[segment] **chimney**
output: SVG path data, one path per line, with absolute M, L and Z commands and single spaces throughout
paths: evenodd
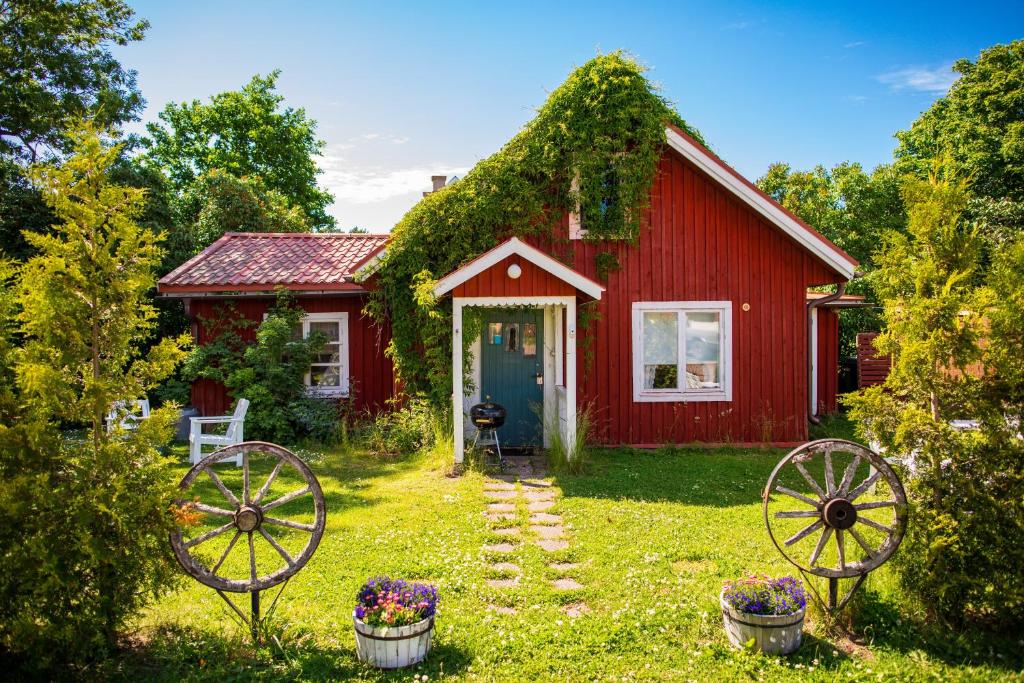
M 446 185 L 447 176 L 443 175 L 435 175 L 431 177 L 432 187 L 432 191 L 436 192 L 441 189 Z

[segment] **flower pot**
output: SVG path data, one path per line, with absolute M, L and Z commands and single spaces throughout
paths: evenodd
M 412 665 L 424 660 L 431 648 L 434 625 L 433 616 L 410 625 L 389 627 L 372 627 L 362 622 L 353 614 L 358 657 L 360 661 L 382 669 L 393 669 Z
M 757 615 L 737 611 L 724 600 L 724 590 L 720 600 L 726 632 L 731 643 L 738 648 L 743 648 L 753 639 L 757 649 L 766 654 L 777 655 L 787 655 L 796 651 L 801 646 L 804 620 L 806 610 L 802 609 L 797 613 L 789 615 Z

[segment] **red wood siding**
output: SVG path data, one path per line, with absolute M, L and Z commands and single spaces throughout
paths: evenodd
M 666 443 L 796 441 L 807 439 L 807 354 L 805 297 L 808 286 L 838 282 L 843 279 L 701 172 L 673 152 L 664 154 L 652 190 L 652 203 L 644 218 L 638 243 L 574 241 L 568 247 L 574 268 L 597 281 L 595 255 L 604 250 L 615 255 L 622 267 L 608 276 L 605 295 L 595 304 L 601 317 L 580 333 L 578 368 L 579 403 L 593 405 L 596 436 L 601 443 L 651 445 Z M 703 301 L 732 300 L 732 374 L 733 400 L 729 402 L 688 402 L 636 403 L 632 401 L 632 303 L 638 301 Z M 557 255 L 566 249 L 561 242 L 539 245 Z
M 819 308 L 817 314 L 817 399 L 816 414 L 827 414 L 835 412 L 837 408 L 838 380 L 839 365 L 838 360 L 839 321 L 837 313 L 833 309 Z
M 364 296 L 323 296 L 319 297 L 297 297 L 296 303 L 307 312 L 345 312 L 349 314 L 349 370 L 357 411 L 377 412 L 387 406 L 387 402 L 394 394 L 394 376 L 392 363 L 383 353 L 390 340 L 390 331 L 375 326 L 361 311 L 367 300 Z M 190 303 L 190 315 L 194 318 L 193 334 L 199 344 L 206 344 L 213 335 L 202 325 L 197 322 L 199 318 L 216 318 L 215 307 L 227 303 L 234 304 L 240 317 L 259 322 L 274 300 L 267 298 L 239 298 L 219 301 L 196 299 Z M 226 414 L 232 402 L 223 385 L 209 380 L 200 380 L 192 384 L 191 401 L 203 415 Z M 255 327 L 242 333 L 251 342 L 255 337 Z
M 517 255 L 512 255 L 456 287 L 451 296 L 458 297 L 480 297 L 484 296 L 499 297 L 526 296 L 571 296 L 575 294 L 575 288 L 567 283 Z M 522 268 L 522 275 L 516 279 L 510 278 L 507 273 L 508 267 L 514 263 Z
M 892 359 L 887 355 L 878 355 L 873 343 L 878 333 L 873 331 L 866 333 L 858 333 L 856 338 L 858 367 L 858 388 L 863 388 L 883 383 L 889 374 Z

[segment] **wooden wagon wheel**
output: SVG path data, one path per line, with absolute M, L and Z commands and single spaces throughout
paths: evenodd
M 787 560 L 806 573 L 831 579 L 862 577 L 885 562 L 896 551 L 904 536 L 907 518 L 906 496 L 901 482 L 887 462 L 877 454 L 858 444 L 840 439 L 823 439 L 808 443 L 793 450 L 774 469 L 763 492 L 763 510 L 765 523 L 772 541 Z M 807 525 L 797 529 L 779 530 L 783 520 L 805 520 Z M 857 501 L 876 488 L 881 481 L 887 486 L 884 495 L 872 494 L 873 500 Z M 868 468 L 867 476 L 857 482 L 858 470 Z M 837 455 L 847 462 L 840 469 L 835 467 Z M 826 549 L 834 543 L 835 553 L 828 552 L 829 562 L 825 563 Z M 892 517 L 880 520 L 876 515 L 888 516 L 889 510 Z
M 318 481 L 306 464 L 289 450 L 271 443 L 253 441 L 230 446 L 214 452 L 195 465 L 183 478 L 179 488 L 188 494 L 203 474 L 208 478 L 224 498 L 223 506 L 209 505 L 187 496 L 177 504 L 184 510 L 224 518 L 224 524 L 187 540 L 181 527 L 171 533 L 170 540 L 175 555 L 186 572 L 202 583 L 220 591 L 257 593 L 287 580 L 303 567 L 315 551 L 324 532 L 326 515 L 323 493 Z M 273 510 L 311 495 L 315 521 L 306 523 L 275 516 Z M 216 463 L 235 459 L 242 455 L 242 489 L 237 493 L 228 488 L 212 467 Z M 266 500 L 268 492 L 285 467 L 294 468 L 305 485 L 270 500 Z M 250 478 L 250 455 L 263 454 L 277 460 L 267 479 L 255 491 Z M 281 545 L 272 533 L 275 529 L 294 529 L 310 535 L 301 552 L 293 556 Z M 193 552 L 201 550 L 203 544 L 223 534 L 234 534 L 212 567 L 208 565 Z M 248 548 L 247 576 L 231 577 L 221 574 L 231 552 L 243 552 Z M 279 560 L 269 571 L 262 572 L 257 561 L 256 545 L 265 543 L 273 548 Z

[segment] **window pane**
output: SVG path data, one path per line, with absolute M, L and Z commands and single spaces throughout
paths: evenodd
M 300 323 L 292 327 L 291 333 L 291 337 L 293 341 L 297 341 L 303 339 L 303 333 L 302 324 Z
M 523 332 L 522 347 L 524 356 L 536 356 L 537 336 L 537 325 L 534 323 L 525 323 L 523 326 Z
M 313 361 L 314 363 L 331 364 L 340 364 L 340 344 L 326 344 L 316 356 Z
M 679 360 L 678 341 L 678 314 L 674 312 L 643 312 L 643 343 L 644 389 L 678 389 L 678 364 Z
M 691 312 L 686 314 L 686 387 L 691 389 L 712 388 L 720 388 L 720 371 L 721 359 L 720 336 L 721 329 L 719 312 Z
M 644 389 L 678 389 L 678 366 L 674 364 L 670 365 L 644 365 Z
M 488 324 L 488 335 L 489 343 L 493 345 L 500 345 L 502 342 L 502 323 L 498 322 L 493 322 Z
M 338 366 L 319 366 L 313 365 L 310 370 L 311 382 L 311 386 L 316 387 L 340 387 L 340 378 Z
M 328 342 L 337 342 L 340 338 L 340 323 L 335 321 L 327 322 L 309 322 L 309 329 L 310 333 L 316 332 L 320 332 L 324 334 Z
M 677 364 L 679 360 L 678 347 L 678 337 L 677 312 L 643 312 L 643 360 L 645 364 Z

